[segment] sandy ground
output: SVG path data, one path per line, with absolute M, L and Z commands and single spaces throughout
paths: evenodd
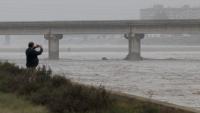
M 51 67 L 55 73 L 59 73 L 75 81 L 83 83 L 97 86 L 102 85 L 111 90 L 150 98 L 180 105 L 194 108 L 200 110 L 200 51 L 173 51 L 167 52 L 160 51 L 150 52 L 142 52 L 142 56 L 146 58 L 145 60 L 141 61 L 127 61 L 121 60 L 126 56 L 126 52 L 74 52 L 68 52 L 60 54 L 62 60 L 52 60 L 50 61 L 46 59 L 48 53 L 44 53 L 41 59 L 40 65 L 46 65 Z M 24 66 L 25 62 L 24 53 L 0 53 L 0 59 L 8 59 L 8 61 L 17 63 L 19 65 Z M 106 57 L 110 60 L 101 60 L 102 57 Z M 15 56 L 15 59 L 12 57 Z

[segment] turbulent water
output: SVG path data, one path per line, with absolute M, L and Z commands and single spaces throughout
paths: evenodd
M 165 46 L 158 45 L 150 46 L 142 46 L 142 51 L 141 55 L 144 57 L 144 61 L 127 61 L 123 60 L 127 54 L 127 47 L 122 45 L 120 46 L 94 46 L 79 47 L 72 47 L 65 49 L 61 50 L 60 54 L 61 60 L 48 60 L 47 58 L 48 56 L 46 52 L 40 57 L 40 65 L 50 66 L 54 72 L 61 74 L 75 81 L 87 84 L 94 85 L 101 85 L 105 86 L 108 90 L 118 91 L 130 94 L 142 96 L 172 103 L 184 106 L 195 108 L 200 110 L 200 46 L 169 46 L 171 45 Z M 7 60 L 21 66 L 25 66 L 25 56 L 24 49 L 20 49 L 16 52 L 4 50 L 1 47 L 0 58 L 3 61 Z M 102 60 L 102 57 L 105 57 L 109 60 Z

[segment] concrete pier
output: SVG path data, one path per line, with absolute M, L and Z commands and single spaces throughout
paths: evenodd
M 47 39 L 49 44 L 48 43 L 48 47 L 49 59 L 55 60 L 59 59 L 59 40 L 63 38 L 63 34 L 46 34 L 45 33 L 44 38 Z
M 129 52 L 127 56 L 126 56 L 125 60 L 142 60 L 141 53 L 141 39 L 144 38 L 144 34 L 139 34 L 127 33 L 129 34 L 125 34 L 125 38 L 128 39 L 129 44 L 128 42 Z

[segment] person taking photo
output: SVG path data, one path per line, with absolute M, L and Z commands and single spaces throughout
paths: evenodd
M 38 66 L 39 62 L 38 55 L 41 55 L 43 51 L 43 49 L 41 45 L 37 45 L 37 43 L 35 46 L 34 42 L 29 42 L 28 45 L 28 49 L 27 47 L 25 54 L 26 52 L 26 67 L 29 68 L 34 68 L 34 69 Z M 36 48 L 40 48 L 39 52 L 38 50 L 37 52 Z

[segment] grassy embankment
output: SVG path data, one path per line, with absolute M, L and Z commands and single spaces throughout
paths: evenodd
M 30 102 L 21 98 L 17 97 L 16 95 L 5 93 L 0 92 L 0 113 L 49 113 L 47 109 L 46 108 L 42 106 L 34 105 Z
M 102 86 L 96 87 L 83 85 L 76 83 L 72 82 L 64 77 L 57 75 L 52 75 L 51 70 L 44 67 L 40 68 L 36 70 L 28 70 L 9 63 L 0 63 L 0 92 L 0 96 L 4 97 L 5 100 L 1 101 L 0 99 L 0 113 L 4 110 L 12 110 L 10 111 L 1 113 L 19 113 L 17 112 L 11 112 L 14 111 L 21 110 L 25 112 L 18 112 L 21 113 L 46 113 L 48 109 L 48 111 L 52 113 L 173 113 L 190 113 L 174 109 L 169 109 L 159 105 L 148 102 L 142 101 L 135 99 L 131 99 L 122 97 L 117 94 L 114 94 L 110 92 L 105 90 Z M 39 112 L 32 112 L 32 108 L 33 109 Z M 12 92 L 14 95 L 7 94 Z M 27 108 L 28 112 L 23 109 Z M 20 97 L 20 99 L 15 97 Z

